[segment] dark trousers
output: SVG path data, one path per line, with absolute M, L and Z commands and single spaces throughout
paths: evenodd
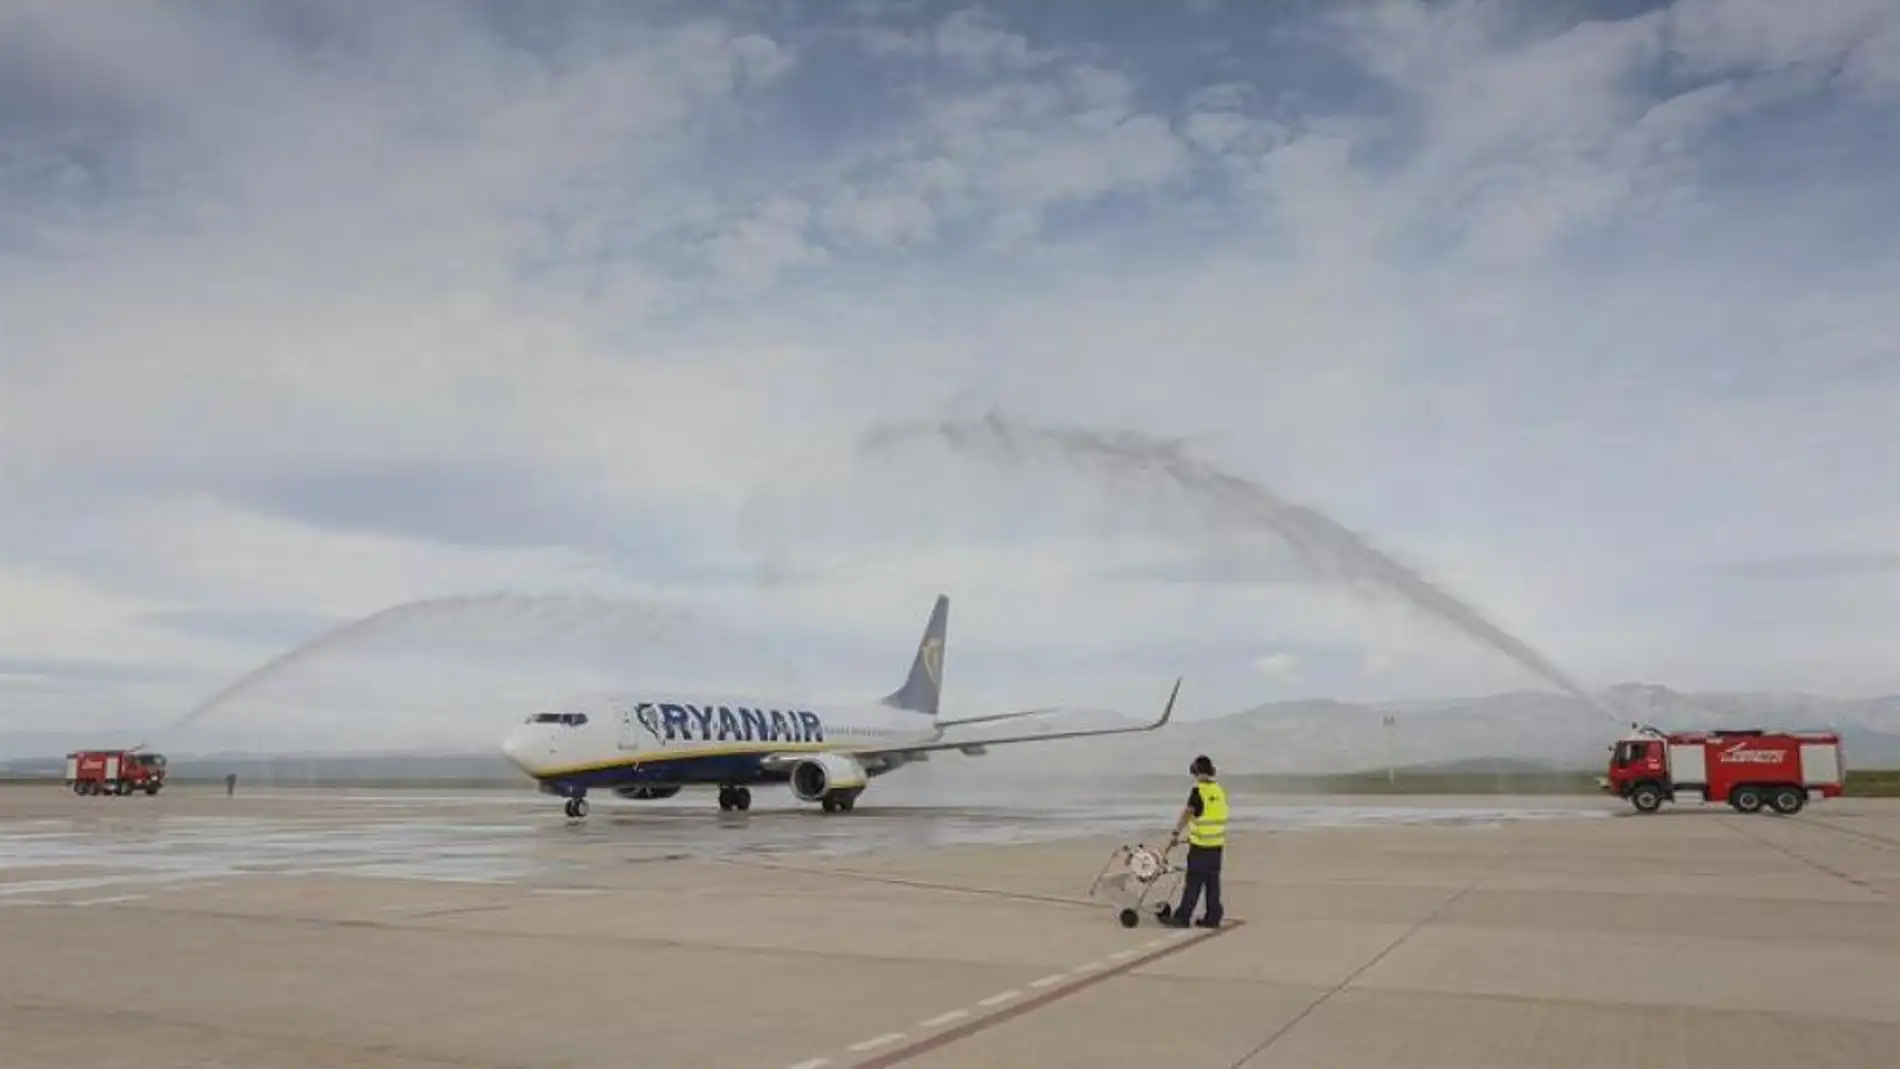
M 1183 922 L 1192 921 L 1194 911 L 1204 890 L 1207 900 L 1204 920 L 1216 924 L 1222 919 L 1224 912 L 1221 900 L 1220 883 L 1223 848 L 1190 845 L 1186 859 L 1182 899 L 1173 915 Z

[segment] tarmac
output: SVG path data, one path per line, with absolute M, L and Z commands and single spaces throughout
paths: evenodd
M 1831 799 L 1794 818 L 1684 808 L 1641 817 L 1605 799 L 1237 799 L 1224 880 L 1228 924 L 1218 930 L 1124 929 L 1088 886 L 1116 845 L 1165 833 L 1179 798 L 1055 806 L 880 804 L 868 793 L 853 814 L 826 815 L 758 802 L 749 814 L 720 814 L 705 796 L 655 804 L 600 802 L 584 825 L 564 821 L 555 800 L 525 792 L 267 791 L 172 787 L 156 798 L 81 798 L 51 787 L 0 787 L 0 1064 L 13 1069 L 102 1061 L 166 1067 L 696 1067 L 802 1069 L 1156 1065 L 1232 1069 L 1847 1067 L 1891 1064 L 1900 1043 L 1900 801 Z

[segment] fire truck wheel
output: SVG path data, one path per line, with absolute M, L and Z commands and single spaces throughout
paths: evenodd
M 1777 813 L 1784 815 L 1794 815 L 1802 809 L 1806 800 L 1802 792 L 1791 787 L 1783 787 L 1775 792 L 1772 799 L 1772 806 Z
M 1756 813 L 1762 808 L 1763 802 L 1761 795 L 1756 789 L 1745 787 L 1736 790 L 1732 796 L 1731 803 L 1736 810 L 1743 813 Z
M 1631 801 L 1637 811 L 1644 813 L 1652 813 L 1658 810 L 1662 802 L 1661 791 L 1652 785 L 1644 785 L 1635 789 L 1631 795 Z

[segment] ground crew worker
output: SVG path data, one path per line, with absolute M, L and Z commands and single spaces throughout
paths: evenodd
M 1167 849 L 1171 851 L 1179 842 L 1184 827 L 1188 829 L 1189 848 L 1181 902 L 1164 923 L 1172 927 L 1187 928 L 1204 889 L 1207 897 L 1205 913 L 1196 927 L 1219 928 L 1224 912 L 1219 889 L 1228 810 L 1225 793 L 1216 780 L 1214 763 L 1204 754 L 1195 758 L 1189 768 L 1196 782 L 1172 832 Z
M 234 793 L 237 777 L 236 773 L 228 773 L 226 777 L 227 797 L 232 796 Z

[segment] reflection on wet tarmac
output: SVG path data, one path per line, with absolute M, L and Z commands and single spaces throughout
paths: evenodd
M 747 813 L 719 813 L 709 797 L 683 795 L 661 802 L 600 801 L 584 824 L 565 821 L 554 798 L 488 791 L 458 793 L 266 790 L 251 793 L 271 805 L 254 815 L 210 816 L 83 808 L 68 817 L 0 822 L 0 903 L 50 893 L 129 885 L 163 885 L 255 875 L 337 875 L 459 882 L 539 884 L 558 881 L 563 872 L 599 863 L 604 850 L 626 864 L 684 859 L 833 858 L 951 846 L 1020 844 L 1092 836 L 1158 837 L 1166 834 L 1181 801 L 1172 795 L 1118 793 L 1041 802 L 996 796 L 966 805 L 934 805 L 898 792 L 874 805 L 868 795 L 853 814 L 828 816 L 783 797 L 760 801 Z M 1557 801 L 1500 800 L 1496 805 L 1424 800 L 1411 804 L 1347 804 L 1329 799 L 1258 800 L 1236 809 L 1235 828 L 1280 830 L 1376 824 L 1474 824 L 1603 816 L 1602 810 Z

